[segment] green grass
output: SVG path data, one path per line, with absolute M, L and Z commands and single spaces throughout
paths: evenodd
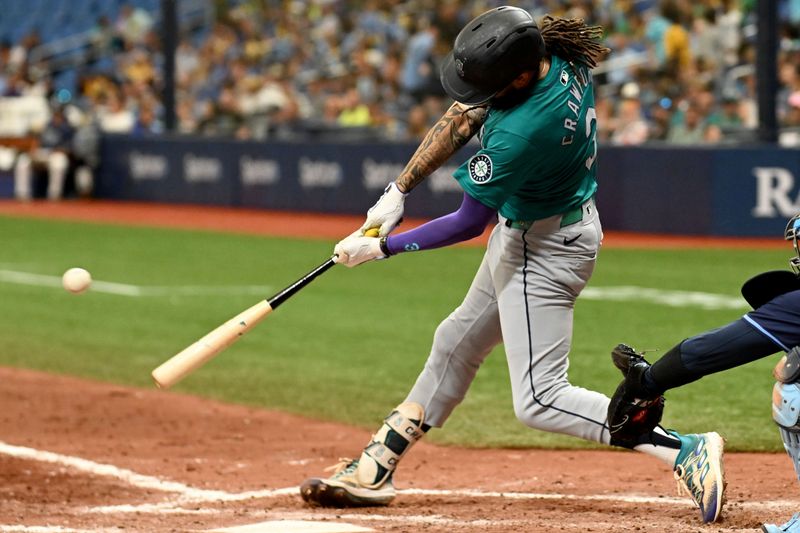
M 373 428 L 405 396 L 425 361 L 435 327 L 460 302 L 481 259 L 482 249 L 461 247 L 407 255 L 349 270 L 337 266 L 298 294 L 245 337 L 177 386 L 177 390 L 240 403 L 271 408 Z M 179 350 L 259 299 L 259 295 L 149 296 L 136 298 L 90 292 L 76 297 L 60 289 L 0 283 L 0 365 L 23 367 L 151 388 L 149 371 Z M 332 251 L 333 241 L 276 239 L 203 232 L 121 227 L 0 217 L 1 269 L 59 276 L 68 267 L 84 266 L 99 280 L 150 286 L 215 285 L 268 285 L 267 298 L 324 260 Z M 716 311 L 642 303 L 578 300 L 569 377 L 573 383 L 610 394 L 620 378 L 610 362 L 609 350 L 620 341 L 663 353 L 681 339 L 738 318 L 745 310 Z M 773 356 L 744 367 L 709 377 L 668 394 L 665 424 L 685 432 L 716 430 L 728 438 L 730 450 L 779 450 L 782 446 L 770 414 Z M 625 285 L 737 295 L 742 282 L 752 274 L 785 266 L 789 250 L 626 250 L 604 249 L 590 287 Z M 484 364 L 466 399 L 441 431 L 431 432 L 432 441 L 473 446 L 587 447 L 582 441 L 526 429 L 514 417 L 504 352 L 497 348 Z

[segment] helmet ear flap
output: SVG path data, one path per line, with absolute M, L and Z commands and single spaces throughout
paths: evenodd
M 786 240 L 791 240 L 795 238 L 800 231 L 800 214 L 798 214 L 789 219 L 785 229 L 785 234 L 784 236 Z
M 789 262 L 792 269 L 796 274 L 800 275 L 800 246 L 797 241 L 800 237 L 800 214 L 793 217 L 789 220 L 785 229 L 784 236 L 785 240 L 792 241 L 795 253 L 795 257 L 790 258 Z

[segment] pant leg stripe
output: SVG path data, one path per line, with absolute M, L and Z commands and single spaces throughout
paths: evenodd
M 748 315 L 744 315 L 743 318 L 745 320 L 749 323 L 756 329 L 767 337 L 771 340 L 782 349 L 787 352 L 791 350 L 778 339 Z
M 527 294 L 528 256 L 528 247 L 526 238 L 527 230 L 522 233 L 523 251 L 524 260 L 523 269 L 523 297 L 525 301 L 525 310 L 527 322 L 527 327 L 529 350 L 529 379 L 532 397 L 534 401 L 543 407 L 574 416 L 607 429 L 605 421 L 598 421 L 578 413 L 567 410 L 554 406 L 554 404 L 544 404 L 537 396 L 533 379 L 533 346 L 531 324 L 531 316 Z

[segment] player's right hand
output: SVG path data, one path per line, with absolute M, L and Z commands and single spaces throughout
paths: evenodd
M 391 182 L 386 188 L 384 193 L 375 204 L 368 211 L 366 219 L 360 230 L 362 236 L 369 228 L 379 228 L 379 236 L 383 237 L 391 233 L 401 220 L 403 215 L 404 207 L 404 201 L 407 194 L 400 191 L 395 182 Z
M 368 261 L 379 259 L 386 257 L 380 246 L 380 239 L 375 237 L 369 237 L 352 234 L 335 245 L 334 252 L 334 262 L 344 265 L 351 268 Z

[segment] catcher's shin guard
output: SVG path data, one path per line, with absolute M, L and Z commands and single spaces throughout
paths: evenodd
M 778 380 L 773 387 L 772 404 L 772 410 L 773 418 L 777 424 L 786 450 L 791 458 L 796 473 L 800 479 L 800 348 L 795 347 L 782 358 L 773 371 L 774 377 Z

